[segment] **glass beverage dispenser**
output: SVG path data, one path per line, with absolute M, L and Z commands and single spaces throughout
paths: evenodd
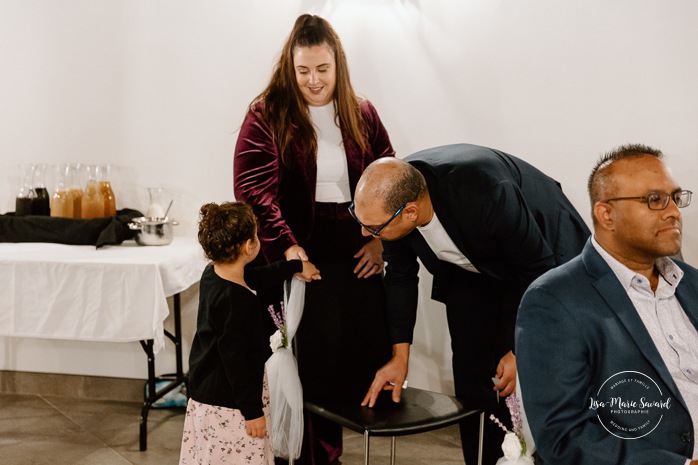
M 50 200 L 47 188 L 45 182 L 46 176 L 46 164 L 36 164 L 33 173 L 33 183 L 32 183 L 35 194 L 32 204 L 32 214 L 35 215 L 49 216 L 50 212 Z
M 103 196 L 99 185 L 97 173 L 98 169 L 97 165 L 87 165 L 87 174 L 88 178 L 84 194 L 83 193 L 81 204 L 81 218 L 87 219 L 94 218 L 99 218 L 104 216 L 104 196 Z
M 20 187 L 16 197 L 15 212 L 15 216 L 20 216 L 31 215 L 33 202 L 36 197 L 36 194 L 32 187 L 33 176 L 34 168 L 34 164 L 24 164 L 19 166 L 20 173 L 21 177 L 20 182 Z
M 50 216 L 55 217 L 74 218 L 74 202 L 67 186 L 68 184 L 69 166 L 64 164 L 55 166 L 56 177 L 56 181 L 54 193 L 51 199 Z

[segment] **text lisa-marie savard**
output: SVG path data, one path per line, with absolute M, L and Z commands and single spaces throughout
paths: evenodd
M 602 408 L 633 409 L 639 409 L 639 410 L 651 408 L 659 408 L 669 410 L 671 407 L 671 398 L 661 401 L 648 401 L 643 397 L 636 401 L 634 400 L 625 400 L 621 397 L 612 397 L 606 401 L 597 400 L 590 396 L 590 402 L 589 409 L 595 410 L 601 407 Z

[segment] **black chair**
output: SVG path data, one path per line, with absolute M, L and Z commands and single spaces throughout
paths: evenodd
M 400 404 L 392 402 L 387 391 L 381 394 L 379 400 L 373 408 L 350 405 L 321 405 L 310 402 L 304 404 L 307 410 L 364 436 L 364 464 L 369 465 L 369 445 L 371 436 L 391 437 L 390 465 L 395 465 L 396 437 L 426 432 L 452 425 L 471 415 L 480 415 L 480 426 L 478 460 L 478 465 L 481 465 L 484 418 L 484 413 L 480 410 L 467 410 L 457 398 L 444 394 L 410 387 L 402 391 Z

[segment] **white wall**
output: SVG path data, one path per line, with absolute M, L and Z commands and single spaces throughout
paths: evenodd
M 691 0 L 660 1 L 622 0 L 202 0 L 0 0 L 0 212 L 13 211 L 18 162 L 110 162 L 119 166 L 114 181 L 119 207 L 146 209 L 145 186 L 164 185 L 175 199 L 172 216 L 182 221 L 177 234 L 192 234 L 201 203 L 232 199 L 232 157 L 238 129 L 249 101 L 265 86 L 274 61 L 298 14 L 309 12 L 325 16 L 338 31 L 348 54 L 355 89 L 375 103 L 400 157 L 435 145 L 468 142 L 500 148 L 531 162 L 559 180 L 577 208 L 587 217 L 586 177 L 598 155 L 622 143 L 639 142 L 662 148 L 682 185 L 695 190 L 698 171 L 698 87 L 694 85 L 698 71 L 698 3 Z M 444 312 L 424 294 L 412 368 L 413 384 L 446 390 L 451 389 Z M 697 209 L 693 205 L 684 211 L 684 253 L 689 262 L 698 259 Z

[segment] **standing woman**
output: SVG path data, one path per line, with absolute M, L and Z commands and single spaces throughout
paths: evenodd
M 327 21 L 317 16 L 303 15 L 298 18 L 278 60 L 267 88 L 252 102 L 241 128 L 235 151 L 234 168 L 234 191 L 236 199 L 251 204 L 258 218 L 262 253 L 268 263 L 282 258 L 310 260 L 321 270 L 324 279 L 307 284 L 304 313 L 295 341 L 305 400 L 355 403 L 358 407 L 377 369 L 390 359 L 391 349 L 385 319 L 382 247 L 379 238 L 364 238 L 348 211 L 357 182 L 364 169 L 377 158 L 395 155 L 386 130 L 371 103 L 358 97 L 351 86 L 347 61 L 338 36 Z M 337 463 L 342 451 L 342 428 L 306 412 L 303 450 L 297 463 L 318 465 Z

